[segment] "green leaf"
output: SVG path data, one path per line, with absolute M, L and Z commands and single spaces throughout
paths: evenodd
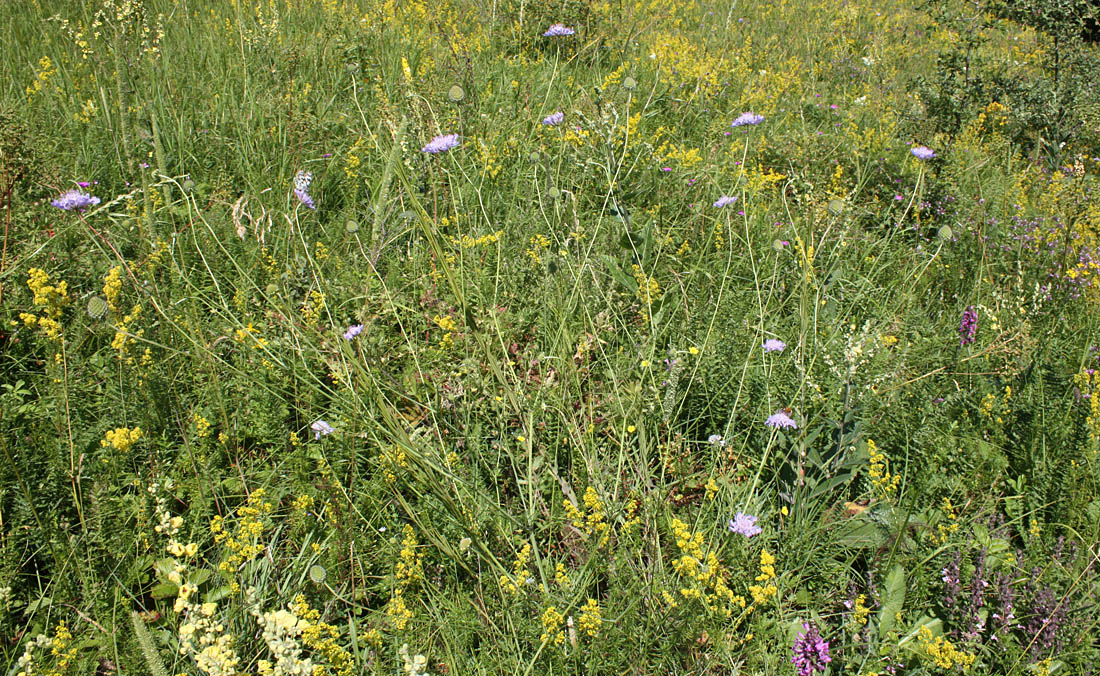
M 607 255 L 599 255 L 600 259 L 604 262 L 607 267 L 609 272 L 614 279 L 632 293 L 637 293 L 637 282 L 632 276 L 625 273 L 615 258 Z
M 164 582 L 156 585 L 150 590 L 150 594 L 154 599 L 159 600 L 175 597 L 177 594 L 179 589 L 177 585 L 168 582 Z
M 880 640 L 884 639 L 886 635 L 895 629 L 897 617 L 902 610 L 904 605 L 906 589 L 906 573 L 904 567 L 900 563 L 893 566 L 887 576 L 883 597 L 883 606 L 879 614 L 878 631 Z

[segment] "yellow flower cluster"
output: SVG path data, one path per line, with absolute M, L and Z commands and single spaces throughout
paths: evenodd
M 103 292 L 109 307 L 112 313 L 117 313 L 119 297 L 121 292 L 122 284 L 121 276 L 122 270 L 122 266 L 115 266 L 110 269 L 104 280 L 103 288 Z
M 305 322 L 308 326 L 316 327 L 320 320 L 325 304 L 325 297 L 320 291 L 312 290 L 307 295 L 307 299 L 304 301 L 300 312 Z
M 132 429 L 122 427 L 109 430 L 105 433 L 105 438 L 100 441 L 100 445 L 105 448 L 110 447 L 123 453 L 127 452 L 143 435 L 142 431 L 139 426 Z
M 394 571 L 394 583 L 393 594 L 387 608 L 387 613 L 393 621 L 395 627 L 399 630 L 405 629 L 413 614 L 405 601 L 404 594 L 418 581 L 424 579 L 423 560 L 423 554 L 418 551 L 419 544 L 414 529 L 410 524 L 406 524 L 403 529 L 402 545 Z
M 901 477 L 889 471 L 889 460 L 878 448 L 873 439 L 868 439 L 867 444 L 869 456 L 869 465 L 868 474 L 874 491 L 884 498 L 888 498 L 894 494 L 900 485 Z
M 658 163 L 662 165 L 670 165 L 675 164 L 684 169 L 691 169 L 703 162 L 704 159 L 699 150 L 695 148 L 687 148 L 672 142 L 664 142 L 656 149 L 655 153 Z
M 155 513 L 159 522 L 154 530 L 159 534 L 168 538 L 166 550 L 170 556 L 167 580 L 178 587 L 173 609 L 181 617 L 178 633 L 180 654 L 191 656 L 199 669 L 210 676 L 235 676 L 239 659 L 233 647 L 233 637 L 225 632 L 225 626 L 215 618 L 217 603 L 199 603 L 192 599 L 197 595 L 197 585 L 185 580 L 189 567 L 185 560 L 197 555 L 198 546 L 194 542 L 183 544 L 176 537 L 183 524 L 182 517 L 171 515 L 168 509 L 168 501 L 162 491 L 171 491 L 174 483 L 169 479 L 162 484 L 154 483 L 147 489 L 156 501 Z
M 402 549 L 399 554 L 399 559 L 395 567 L 395 578 L 401 588 L 407 588 L 417 581 L 424 579 L 423 560 L 423 554 L 417 550 L 419 546 L 413 527 L 409 524 L 405 524 L 403 531 Z
M 977 657 L 958 649 L 949 641 L 940 636 L 934 636 L 928 626 L 921 626 L 920 633 L 921 648 L 925 651 L 925 655 L 932 664 L 943 669 L 951 669 L 957 667 L 967 672 L 974 663 Z
M 562 502 L 567 516 L 571 521 L 573 526 L 587 536 L 599 536 L 597 546 L 604 546 L 607 542 L 610 533 L 603 504 L 594 488 L 588 485 L 582 499 L 584 509 L 579 508 L 567 499 Z
M 349 148 L 345 157 L 344 168 L 345 175 L 350 181 L 355 182 L 359 175 L 359 169 L 361 165 L 361 154 L 364 142 L 363 137 L 358 137 L 351 147 Z
M 1100 440 L 1100 370 L 1092 369 L 1084 369 L 1073 376 L 1074 383 L 1084 396 L 1088 396 L 1088 411 L 1086 422 L 1089 437 L 1093 444 L 1093 450 L 1095 454 L 1097 445 Z
M 589 598 L 581 609 L 581 613 L 578 623 L 579 630 L 592 638 L 598 635 L 602 622 L 602 613 L 598 601 L 594 599 Z
M 681 556 L 672 560 L 673 569 L 689 584 L 679 590 L 684 599 L 696 599 L 712 612 L 719 612 L 726 617 L 732 617 L 735 607 L 745 609 L 746 603 L 744 597 L 734 594 L 728 585 L 726 573 L 715 552 L 704 553 L 704 539 L 702 533 L 692 533 L 686 523 L 674 518 L 671 524 L 673 534 Z M 671 595 L 665 595 L 666 602 L 670 601 Z
M 632 272 L 637 284 L 637 295 L 639 299 L 647 307 L 658 300 L 661 296 L 662 290 L 656 279 L 644 273 L 639 265 L 635 264 L 632 267 Z
M 56 285 L 50 283 L 48 273 L 38 268 L 31 268 L 28 272 L 27 284 L 33 295 L 33 305 L 37 308 L 41 308 L 42 316 L 29 313 L 20 313 L 20 318 L 27 327 L 38 326 L 50 340 L 59 340 L 61 332 L 60 320 L 63 307 L 69 303 L 69 299 L 67 291 L 67 282 L 59 281 Z
M 227 530 L 221 516 L 216 516 L 211 520 L 210 529 L 216 543 L 222 543 L 229 554 L 226 558 L 219 563 L 219 569 L 225 572 L 231 572 L 244 563 L 251 560 L 263 551 L 265 545 L 260 538 L 264 529 L 264 519 L 273 512 L 272 504 L 264 500 L 265 492 L 262 488 L 252 492 L 244 505 L 239 508 L 236 513 L 239 518 L 235 525 L 235 529 Z
M 760 606 L 766 604 L 768 600 L 778 592 L 777 588 L 774 582 L 776 575 L 774 567 L 775 559 L 767 550 L 762 550 L 760 557 L 760 573 L 754 578 L 759 584 L 750 586 L 749 590 L 753 598 L 754 606 Z
M 392 484 L 397 482 L 398 478 L 397 471 L 408 467 L 407 456 L 405 451 L 401 447 L 396 446 L 383 447 L 379 454 L 379 462 L 382 470 L 387 481 Z
M 476 238 L 463 233 L 460 237 L 448 236 L 448 238 L 453 245 L 462 249 L 468 249 L 478 247 L 486 247 L 499 241 L 503 235 L 503 231 L 499 230 L 493 233 L 476 237 Z
M 950 535 L 956 532 L 960 527 L 957 514 L 956 509 L 949 498 L 944 498 L 941 505 L 941 509 L 945 517 L 945 521 L 937 524 L 937 533 L 932 536 L 933 540 L 941 544 L 945 543 Z
M 203 416 L 198 414 L 194 414 L 193 419 L 195 430 L 195 434 L 197 438 L 202 439 L 209 436 L 211 428 L 211 423 Z
M 142 312 L 142 306 L 139 304 L 135 304 L 129 313 L 122 318 L 116 327 L 116 332 L 111 345 L 112 348 L 118 351 L 118 355 L 120 359 L 125 355 L 127 346 L 135 341 L 135 338 L 143 335 L 144 329 L 137 330 L 136 332 L 131 330 L 131 326 L 140 316 Z
M 267 346 L 268 341 L 262 337 L 258 336 L 259 330 L 253 326 L 251 321 L 244 328 L 235 330 L 234 340 L 241 344 L 250 344 L 253 349 L 263 349 Z
M 445 332 L 440 341 L 439 345 L 441 349 L 445 349 L 449 347 L 453 344 L 455 334 L 458 330 L 458 325 L 451 317 L 444 315 L 438 315 L 433 318 L 433 323 Z
M 524 253 L 529 257 L 536 266 L 542 263 L 542 255 L 548 248 L 550 244 L 550 240 L 544 235 L 540 234 L 536 234 L 528 239 L 529 248 Z
M 354 672 L 354 661 L 350 653 L 338 643 L 340 632 L 335 626 L 320 621 L 320 612 L 310 607 L 303 595 L 297 595 L 291 608 L 305 624 L 301 634 L 303 643 L 314 651 L 324 656 L 330 666 L 316 666 L 313 676 L 351 676 Z
M 43 56 L 39 61 L 39 65 L 34 79 L 31 84 L 26 87 L 26 94 L 29 99 L 33 99 L 36 94 L 40 93 L 47 82 L 59 72 L 48 56 Z
M 316 667 L 311 659 L 302 657 L 302 645 L 297 641 L 305 629 L 309 627 L 309 622 L 298 617 L 295 613 L 284 609 L 262 612 L 258 605 L 250 605 L 249 611 L 256 619 L 261 628 L 261 637 L 275 659 L 274 663 L 263 658 L 256 663 L 260 676 L 314 676 Z
M 572 582 L 563 563 L 560 562 L 556 564 L 555 571 L 555 582 L 561 589 L 568 589 L 572 586 Z
M 852 623 L 858 628 L 865 626 L 868 620 L 871 610 L 866 604 L 866 594 L 860 594 L 855 599 L 852 610 Z
M 542 616 L 543 632 L 540 639 L 544 643 L 551 643 L 555 645 L 559 645 L 563 644 L 566 638 L 565 633 L 562 628 L 564 620 L 564 616 L 553 606 L 548 606 Z
M 65 621 L 61 621 L 55 628 L 53 638 L 48 637 L 44 634 L 40 634 L 33 640 L 28 640 L 23 652 L 16 665 L 17 671 L 15 676 L 35 676 L 39 674 L 45 674 L 49 676 L 63 676 L 74 663 L 77 655 L 77 648 L 72 645 L 72 636 Z M 52 668 L 48 668 L 42 663 L 38 653 L 47 651 L 54 660 Z
M 634 498 L 630 498 L 627 502 L 624 508 L 624 521 L 621 528 L 622 535 L 628 535 L 632 529 L 637 527 L 641 523 L 640 508 L 640 504 L 638 500 Z
M 518 594 L 520 590 L 526 583 L 528 579 L 528 572 L 527 567 L 530 559 L 531 549 L 530 544 L 525 544 L 516 555 L 513 566 L 511 575 L 501 575 L 499 579 L 499 585 L 504 592 L 510 594 Z

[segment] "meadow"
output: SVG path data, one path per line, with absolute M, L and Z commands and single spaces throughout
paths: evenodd
M 8 676 L 179 676 L 408 674 L 1085 675 L 1100 672 L 1100 320 L 1100 56 L 1071 0 L 734 0 L 220 0 L 34 0 L 7 4 L 0 35 L 0 189 L 0 666 Z

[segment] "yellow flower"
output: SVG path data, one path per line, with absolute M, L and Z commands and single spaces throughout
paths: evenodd
M 598 634 L 602 621 L 601 610 L 597 600 L 589 598 L 582 608 L 582 612 L 578 622 L 579 629 L 590 637 L 594 637 Z

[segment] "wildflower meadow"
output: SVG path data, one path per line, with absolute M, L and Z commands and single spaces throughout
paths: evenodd
M 1094 3 L 1080 0 L 164 0 L 9 1 L 0 30 L 0 217 L 0 659 L 3 676 L 296 676 L 521 674 L 864 676 L 1100 674 L 1100 60 Z

